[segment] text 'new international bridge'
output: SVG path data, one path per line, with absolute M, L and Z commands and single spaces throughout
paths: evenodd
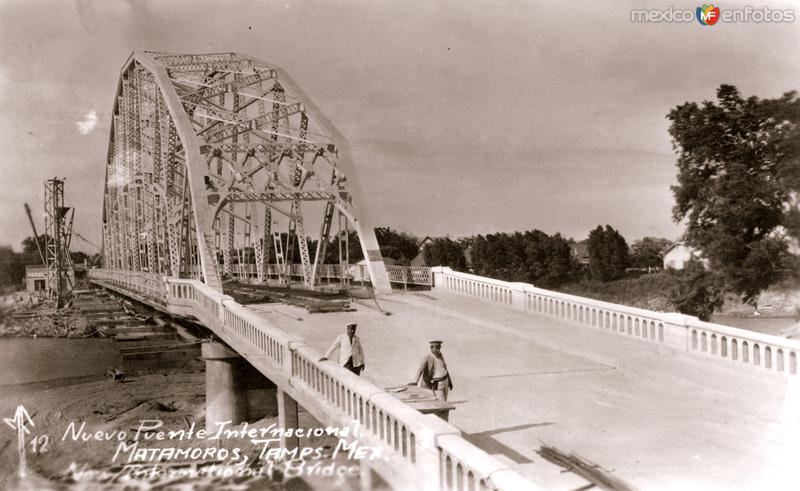
M 137 51 L 124 63 L 118 83 L 108 147 L 103 214 L 103 267 L 89 272 L 91 282 L 170 314 L 200 322 L 213 336 L 205 346 L 208 422 L 246 419 L 237 408 L 240 398 L 235 359 L 243 358 L 276 385 L 280 424 L 296 426 L 300 407 L 325 427 L 357 424 L 361 431 L 351 437 L 359 444 L 381 449 L 382 458 L 369 461 L 368 468 L 394 489 L 567 489 L 606 484 L 556 465 L 540 451 L 544 445 L 584 458 L 617 479 L 617 488 L 724 487 L 751 488 L 795 482 L 800 432 L 797 358 L 800 342 L 705 322 L 689 316 L 643 310 L 438 268 L 385 266 L 357 180 L 357 171 L 343 137 L 281 68 L 237 53 L 192 55 Z M 444 350 L 455 385 L 450 422 L 414 409 L 384 389 L 406 383 L 432 337 L 445 340 Z M 225 290 L 233 278 L 239 283 L 313 292 L 347 291 L 375 297 L 380 305 L 360 303 L 357 310 L 308 315 L 303 319 L 263 305 L 240 305 Z M 331 361 L 320 361 L 322 351 L 349 321 L 358 323 L 369 367 L 361 378 Z M 360 250 L 364 261 L 352 265 L 351 248 Z

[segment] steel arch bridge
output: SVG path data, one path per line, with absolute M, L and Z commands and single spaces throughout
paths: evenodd
M 339 237 L 339 264 L 346 264 L 346 241 L 352 229 L 357 235 L 374 290 L 378 293 L 390 292 L 389 280 L 370 220 L 365 214 L 347 144 L 339 132 L 280 67 L 237 53 L 189 55 L 135 50 L 123 66 L 117 88 L 107 156 L 103 217 L 103 262 L 106 269 L 156 273 L 167 277 L 200 279 L 219 292 L 223 273 L 230 273 L 233 251 L 246 249 L 254 252 L 258 280 L 266 281 L 266 266 L 271 258 L 281 269 L 290 267 L 294 250 L 299 251 L 303 282 L 309 288 L 316 286 L 329 239 Z M 310 250 L 308 239 L 316 242 L 315 250 Z

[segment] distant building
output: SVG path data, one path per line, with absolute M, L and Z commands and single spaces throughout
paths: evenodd
M 682 241 L 677 241 L 662 251 L 664 269 L 683 270 L 688 262 L 693 259 L 701 261 L 708 268 L 708 260 L 702 257 L 702 251 L 696 249 Z
M 31 293 L 39 293 L 43 294 L 47 289 L 47 268 L 43 265 L 25 265 L 25 290 Z M 74 273 L 70 273 L 70 281 L 73 285 L 75 282 Z
M 25 283 L 26 291 L 33 293 L 36 292 L 44 292 L 46 289 L 46 267 L 43 265 L 25 265 Z

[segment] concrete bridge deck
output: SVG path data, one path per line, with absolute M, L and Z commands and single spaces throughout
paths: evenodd
M 587 482 L 546 462 L 535 451 L 544 443 L 578 455 L 601 466 L 631 486 L 641 489 L 796 489 L 800 485 L 796 468 L 800 445 L 800 384 L 778 377 L 764 377 L 759 369 L 716 363 L 712 358 L 682 353 L 614 333 L 517 310 L 442 291 L 420 293 L 398 293 L 379 301 L 393 315 L 385 316 L 366 301 L 357 305 L 358 312 L 311 314 L 287 305 L 265 304 L 247 306 L 274 326 L 302 336 L 308 344 L 323 352 L 348 322 L 357 322 L 368 364 L 363 376 L 384 388 L 408 383 L 431 338 L 444 339 L 443 352 L 453 375 L 455 388 L 449 400 L 457 405 L 449 420 L 463 431 L 467 439 L 491 454 L 514 464 L 516 469 L 547 489 L 576 489 Z

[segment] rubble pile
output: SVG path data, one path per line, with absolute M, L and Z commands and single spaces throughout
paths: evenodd
M 66 309 L 56 310 L 51 306 L 44 304 L 29 306 L 14 306 L 4 302 L 0 307 L 0 337 L 29 337 L 33 338 L 44 337 L 84 338 L 92 334 L 89 324 L 79 311 L 75 309 Z

